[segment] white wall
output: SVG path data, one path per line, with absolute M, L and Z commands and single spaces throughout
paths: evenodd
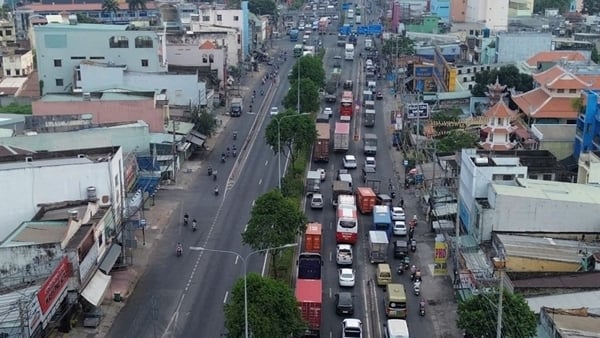
M 502 31 L 507 29 L 508 23 L 509 0 L 468 0 L 466 15 L 466 22 L 483 23 L 488 28 L 494 31 Z
M 167 58 L 169 65 L 173 65 L 191 67 L 205 67 L 210 65 L 211 70 L 217 70 L 219 79 L 224 82 L 223 74 L 225 59 L 225 50 L 223 49 L 200 50 L 196 44 L 180 44 L 176 45 L 167 45 Z M 213 55 L 213 63 L 204 62 L 205 60 L 204 56 L 209 56 Z
M 33 71 L 33 53 L 31 50 L 26 53 L 21 55 L 11 55 L 2 57 L 2 67 L 4 72 L 4 76 L 9 77 L 16 77 L 25 76 L 29 74 Z
M 31 162 L 31 167 L 15 169 L 4 169 L 0 164 L 0 185 L 4 193 L 0 194 L 0 214 L 4 216 L 0 217 L 0 240 L 3 240 L 23 222 L 31 219 L 39 209 L 38 204 L 58 202 L 70 200 L 83 200 L 87 198 L 87 187 L 92 186 L 96 187 L 98 198 L 107 195 L 115 208 L 117 217 L 117 223 L 120 222 L 120 212 L 122 204 L 123 168 L 122 153 L 120 149 L 113 156 L 112 161 L 61 165 L 59 161 L 39 161 L 40 166 L 36 165 L 37 161 Z

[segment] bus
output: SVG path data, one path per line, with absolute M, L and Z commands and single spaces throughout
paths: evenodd
M 398 318 L 405 319 L 407 316 L 407 300 L 405 290 L 403 284 L 397 284 L 391 283 L 386 286 L 387 290 L 384 294 L 385 300 L 385 307 L 387 318 Z
M 350 121 L 352 116 L 354 103 L 352 91 L 343 91 L 342 96 L 340 104 L 340 120 L 343 121 Z
M 293 49 L 294 57 L 302 57 L 303 55 L 304 49 L 302 44 L 296 44 Z
M 390 210 L 388 205 L 375 205 L 373 209 L 373 219 L 372 230 L 376 230 L 385 231 L 390 239 L 391 238 L 393 229 Z
M 358 220 L 356 206 L 346 205 L 340 205 L 337 210 L 336 241 L 337 243 L 350 244 L 356 244 L 357 240 L 358 232 Z
M 355 52 L 354 46 L 353 44 L 347 43 L 345 46 L 345 60 L 352 61 L 354 60 L 354 50 Z

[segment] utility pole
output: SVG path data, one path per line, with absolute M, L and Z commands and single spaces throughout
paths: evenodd
M 176 180 L 176 163 L 177 157 L 176 136 L 176 122 L 172 119 L 171 118 L 172 126 L 172 136 L 173 134 L 172 143 L 172 155 L 173 159 L 172 160 L 173 164 L 172 166 L 173 172 L 172 179 L 175 184 Z
M 26 312 L 24 308 L 23 300 L 21 297 L 18 301 L 19 313 L 20 326 L 21 332 L 21 336 L 23 337 L 27 337 L 26 331 L 25 326 L 26 328 Z
M 501 262 L 500 261 L 501 266 L 499 269 L 499 293 L 498 312 L 497 317 L 496 338 L 502 338 L 502 329 L 503 307 L 503 293 L 504 285 L 503 281 L 505 264 L 504 256 L 500 256 Z

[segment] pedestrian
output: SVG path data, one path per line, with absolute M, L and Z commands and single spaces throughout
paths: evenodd
M 404 200 L 405 199 L 401 198 L 400 203 L 400 207 L 403 208 L 404 208 Z

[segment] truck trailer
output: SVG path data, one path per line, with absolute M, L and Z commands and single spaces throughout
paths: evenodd
M 307 332 L 305 332 L 305 336 L 319 337 L 320 333 L 322 302 L 322 280 L 304 280 L 300 279 L 296 281 L 295 295 L 302 318 L 307 324 Z
M 313 155 L 313 161 L 318 162 L 316 161 L 321 161 L 328 162 L 329 160 L 330 133 L 330 128 L 329 123 L 316 123 L 317 134 L 317 138 L 314 144 Z
M 382 231 L 370 230 L 369 233 L 369 257 L 371 263 L 383 263 L 387 262 L 388 256 L 388 247 L 389 243 L 388 236 L 386 231 Z
M 336 122 L 335 126 L 334 137 L 334 151 L 339 152 L 344 152 L 348 151 L 349 147 L 350 128 L 350 124 L 346 122 Z

